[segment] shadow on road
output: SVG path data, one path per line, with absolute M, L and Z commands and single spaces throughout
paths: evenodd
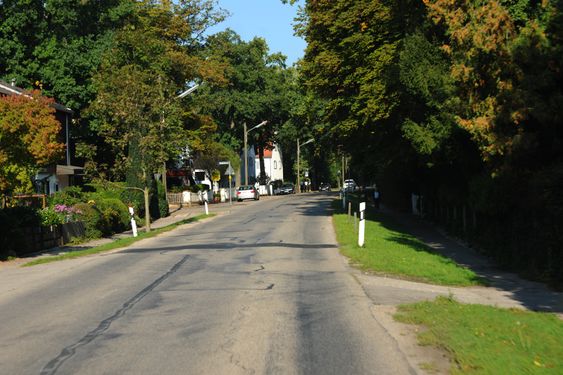
M 246 249 L 250 248 L 254 249 L 263 248 L 284 248 L 307 249 L 325 249 L 327 250 L 337 248 L 339 246 L 332 244 L 304 244 L 279 242 L 269 243 L 240 243 L 236 242 L 228 243 L 208 243 L 193 244 L 189 244 L 177 246 L 161 247 L 133 248 L 120 251 L 120 254 L 127 253 L 161 252 L 166 251 L 198 250 L 223 251 L 233 249 Z

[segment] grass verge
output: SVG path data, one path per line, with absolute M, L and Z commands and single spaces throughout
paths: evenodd
M 43 264 L 95 254 L 129 246 L 132 244 L 141 240 L 154 237 L 162 233 L 167 232 L 181 225 L 198 221 L 202 219 L 215 216 L 215 214 L 203 215 L 198 215 L 161 228 L 154 229 L 149 232 L 139 232 L 137 237 L 130 237 L 118 239 L 110 243 L 105 244 L 87 249 L 74 251 L 50 257 L 40 258 L 23 264 L 22 267 L 25 267 Z
M 365 245 L 361 249 L 357 244 L 358 236 L 352 219 L 348 215 L 335 213 L 332 217 L 337 237 L 342 253 L 363 269 L 379 273 L 416 281 L 441 285 L 463 286 L 482 285 L 486 283 L 472 271 L 437 253 L 431 248 L 413 236 L 396 229 L 397 227 L 390 218 L 380 213 L 371 212 L 366 216 Z
M 489 306 L 459 303 L 451 298 L 439 297 L 435 300 L 400 306 L 394 318 L 405 323 L 422 325 L 427 329 L 418 334 L 420 344 L 437 346 L 448 351 L 453 359 L 451 374 L 560 374 L 563 367 L 563 347 L 561 339 L 563 335 L 563 322 L 553 314 L 532 312 L 514 309 L 502 309 Z

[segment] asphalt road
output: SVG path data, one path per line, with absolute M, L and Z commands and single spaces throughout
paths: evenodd
M 338 252 L 330 217 L 330 198 L 323 194 L 303 194 L 238 203 L 232 213 L 195 225 L 189 225 L 121 251 L 27 268 L 0 270 L 0 374 L 340 374 L 405 374 L 414 373 L 394 341 L 371 314 L 372 304 Z

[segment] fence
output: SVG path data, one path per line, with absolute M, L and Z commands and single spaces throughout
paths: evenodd
M 83 222 L 73 222 L 60 225 L 47 226 L 47 227 L 40 226 L 23 228 L 24 242 L 24 246 L 17 249 L 17 255 L 23 255 L 63 245 L 69 242 L 76 237 L 83 237 L 85 234 L 85 228 Z

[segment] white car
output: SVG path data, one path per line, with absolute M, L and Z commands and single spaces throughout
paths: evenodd
M 258 191 L 254 186 L 250 185 L 244 185 L 237 188 L 236 195 L 237 199 L 239 202 L 244 200 L 245 199 L 251 199 L 258 200 L 260 199 L 260 195 Z
M 353 179 L 346 179 L 344 182 L 344 191 L 348 191 L 352 192 L 356 190 L 357 189 L 357 185 Z

